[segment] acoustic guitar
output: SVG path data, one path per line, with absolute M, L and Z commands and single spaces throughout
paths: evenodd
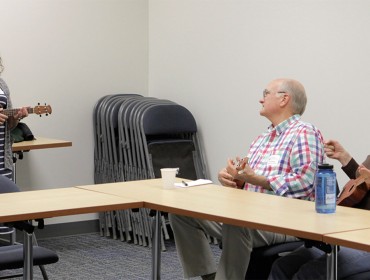
M 351 207 L 361 202 L 362 200 L 370 189 L 370 185 L 365 182 L 365 177 L 361 176 L 355 179 L 351 179 L 344 187 L 343 190 L 339 196 L 337 200 L 337 205 L 346 206 Z
M 30 114 L 36 114 L 41 116 L 43 114 L 47 115 L 52 113 L 52 109 L 50 105 L 42 105 L 38 104 L 38 106 L 33 107 L 29 107 L 27 108 L 27 112 Z M 12 109 L 4 109 L 4 110 L 0 112 L 1 113 L 8 116 L 15 116 L 20 108 L 14 108 Z

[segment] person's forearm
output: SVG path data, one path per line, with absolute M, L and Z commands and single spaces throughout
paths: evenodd
M 350 161 L 352 158 L 352 156 L 346 151 L 345 151 L 338 160 L 341 164 L 342 166 L 346 166 Z
M 254 174 L 254 175 L 248 177 L 247 182 L 254 185 L 263 187 L 264 189 L 268 190 L 272 190 L 272 189 L 268 180 L 265 176 L 259 175 Z

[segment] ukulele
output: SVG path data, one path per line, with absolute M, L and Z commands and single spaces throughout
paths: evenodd
M 365 182 L 365 177 L 361 176 L 355 179 L 351 179 L 344 187 L 343 190 L 339 196 L 337 200 L 337 205 L 346 206 L 351 207 L 359 203 L 365 197 L 367 193 L 370 189 L 370 185 Z
M 32 108 L 33 107 L 29 107 L 28 106 L 27 111 L 29 114 L 36 114 L 41 116 L 42 114 L 46 114 L 47 117 L 47 115 L 52 113 L 52 110 L 50 105 L 40 105 L 39 103 L 39 105 Z M 1 113 L 8 116 L 13 116 L 17 113 L 20 108 L 15 108 L 13 109 L 4 109 L 4 110 L 0 112 Z

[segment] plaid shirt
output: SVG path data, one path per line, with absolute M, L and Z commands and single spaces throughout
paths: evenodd
M 272 191 L 267 190 L 261 187 L 245 183 L 244 189 L 252 191 L 279 195 L 283 196 L 308 200 L 314 200 L 314 191 L 313 182 L 318 163 L 322 163 L 324 158 L 323 139 L 320 131 L 314 125 L 300 121 L 300 115 L 295 115 L 275 127 L 271 125 L 266 133 L 262 134 L 251 144 L 248 155 L 250 167 L 254 170 L 256 174 L 265 176 L 270 184 Z

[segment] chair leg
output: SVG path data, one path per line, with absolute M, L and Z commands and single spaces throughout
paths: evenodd
M 45 269 L 43 265 L 39 265 L 40 270 L 42 274 L 44 280 L 48 280 L 48 276 Z

